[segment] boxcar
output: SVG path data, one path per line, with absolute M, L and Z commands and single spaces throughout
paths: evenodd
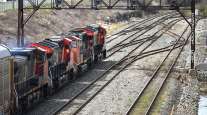
M 3 45 L 0 45 L 0 53 L 1 51 L 0 60 L 0 114 L 6 115 L 10 114 L 11 110 L 10 112 L 10 107 L 12 107 L 12 96 L 11 98 L 12 94 L 12 89 L 13 85 L 12 85 L 13 83 L 11 82 L 13 78 L 13 72 L 12 74 L 13 67 L 11 54 L 8 48 Z

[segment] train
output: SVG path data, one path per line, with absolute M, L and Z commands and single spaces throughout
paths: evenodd
M 66 84 L 74 80 L 83 73 L 92 67 L 93 64 L 96 63 L 106 57 L 106 50 L 105 43 L 106 29 L 101 26 L 97 24 L 91 24 L 82 28 L 78 28 L 71 30 L 68 32 L 47 38 L 39 42 L 31 43 L 24 47 L 16 48 L 9 48 L 4 45 L 0 45 L 0 98 L 0 114 L 2 115 L 21 114 L 48 96 L 52 95 L 58 91 L 62 87 Z

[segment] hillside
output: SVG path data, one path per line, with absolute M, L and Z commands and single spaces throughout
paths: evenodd
M 103 20 L 108 16 L 114 16 L 119 13 L 128 12 L 126 11 L 119 11 L 111 10 L 105 11 L 85 10 L 40 10 L 36 12 L 36 13 L 29 21 L 26 25 L 25 28 L 25 40 L 27 44 L 27 42 L 36 41 L 61 32 L 66 32 L 73 28 L 80 27 L 92 23 L 99 23 L 104 24 Z M 10 46 L 16 46 L 17 25 L 17 12 L 15 11 L 6 11 L 8 12 L 0 13 L 0 43 L 2 43 L 6 44 Z M 25 16 L 29 13 L 23 15 L 25 15 Z

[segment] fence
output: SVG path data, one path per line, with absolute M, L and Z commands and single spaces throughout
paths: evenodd
M 18 0 L 10 0 L 8 1 L 4 0 L 0 0 L 0 12 L 3 12 L 9 10 L 14 10 L 18 8 Z M 45 2 L 40 6 L 43 7 L 52 7 L 51 5 L 55 5 L 55 1 L 57 0 L 45 0 Z M 24 4 L 24 7 L 32 7 L 28 0 L 23 0 Z M 29 0 L 31 1 L 36 5 L 37 5 L 44 0 Z M 80 0 L 64 0 L 67 1 L 69 3 L 74 5 L 74 3 L 76 3 Z M 89 1 L 91 0 L 84 0 L 83 3 L 80 3 L 86 5 L 91 2 Z M 62 6 L 63 4 L 65 2 L 62 2 Z M 56 6 L 52 6 L 54 7 Z M 3 2 L 4 1 L 6 2 Z
M 18 0 L 13 1 L 1 2 L 1 0 L 0 1 L 0 12 L 2 12 L 10 10 L 14 10 L 18 8 Z M 25 0 L 24 3 L 24 7 L 31 7 L 31 4 L 27 1 L 29 0 Z M 51 4 L 51 1 L 53 0 L 46 0 L 43 5 Z M 40 0 L 31 0 L 31 1 L 35 2 L 33 3 L 37 5 L 39 1 L 40 2 L 42 1 Z
M 17 9 L 17 1 L 9 1 L 7 2 L 0 2 L 0 12 L 4 12 L 4 11 Z

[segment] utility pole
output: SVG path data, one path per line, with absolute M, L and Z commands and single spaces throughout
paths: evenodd
M 191 0 L 191 22 L 192 24 L 191 29 L 192 33 L 191 38 L 191 69 L 194 69 L 194 60 L 195 46 L 195 0 Z
M 161 9 L 162 4 L 162 0 L 160 0 L 160 3 L 159 4 Z
M 23 0 L 18 0 L 18 26 L 17 41 L 17 46 L 19 47 L 23 47 L 24 45 L 24 24 L 23 20 L 24 22 L 23 11 Z
M 15 8 L 15 0 L 12 0 L 12 7 L 14 11 Z

